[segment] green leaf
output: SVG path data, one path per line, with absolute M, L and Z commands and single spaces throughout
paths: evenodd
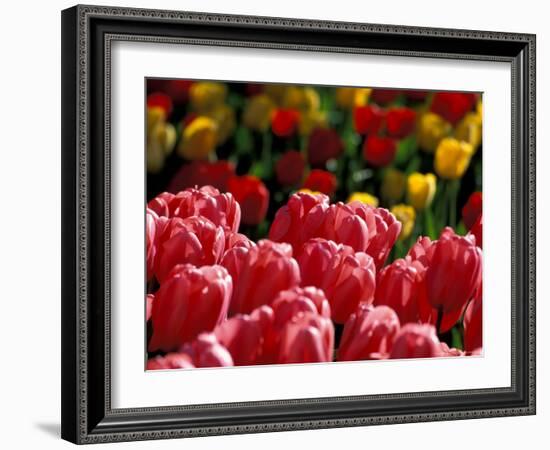
M 456 326 L 452 328 L 451 333 L 451 337 L 452 347 L 456 348 L 457 349 L 462 350 L 463 348 L 462 336 L 460 331 L 457 326 Z
M 254 143 L 251 131 L 247 128 L 243 126 L 239 126 L 236 130 L 235 135 L 235 149 L 238 154 L 244 154 L 249 153 L 252 151 Z
M 416 136 L 412 135 L 408 137 L 399 141 L 395 161 L 394 160 L 395 165 L 402 167 L 406 167 L 410 160 L 412 156 L 416 153 L 417 149 L 417 145 Z

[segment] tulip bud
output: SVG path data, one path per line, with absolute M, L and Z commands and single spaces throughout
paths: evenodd
M 386 305 L 392 308 L 399 317 L 401 324 L 410 323 L 435 323 L 436 318 L 433 309 L 427 300 L 425 282 L 425 267 L 417 261 L 413 261 L 409 256 L 404 259 L 397 259 L 380 271 L 377 278 L 377 286 L 374 305 Z
M 463 176 L 469 165 L 473 153 L 473 149 L 472 145 L 466 142 L 457 140 L 453 138 L 445 138 L 440 141 L 436 150 L 434 162 L 435 172 L 442 178 L 452 180 L 459 179 Z
M 208 117 L 204 116 L 199 116 L 190 122 L 183 130 L 182 137 L 178 149 L 178 155 L 189 160 L 202 160 L 206 159 L 216 146 L 217 140 L 218 127 L 215 121 Z
M 272 114 L 275 108 L 275 105 L 268 95 L 260 94 L 249 99 L 244 109 L 242 118 L 244 126 L 253 130 L 261 132 L 265 132 L 270 126 Z
M 190 356 L 195 367 L 225 367 L 234 365 L 231 355 L 227 349 L 218 341 L 214 333 L 201 333 L 195 340 L 182 346 L 180 350 L 181 352 Z
M 348 203 L 352 202 L 357 201 L 364 204 L 369 205 L 373 207 L 377 207 L 379 203 L 379 201 L 377 197 L 366 192 L 354 192 L 348 197 L 347 202 Z
M 384 171 L 384 174 L 380 190 L 382 198 L 387 202 L 396 202 L 400 201 L 403 196 L 406 187 L 407 179 L 404 173 L 396 169 L 390 167 Z
M 278 182 L 284 186 L 295 186 L 301 182 L 304 172 L 306 164 L 304 156 L 300 152 L 291 150 L 284 153 L 279 159 L 276 164 L 275 170 Z
M 350 315 L 345 324 L 338 352 L 338 361 L 349 361 L 371 359 L 384 359 L 388 357 L 393 345 L 393 341 L 395 336 L 399 330 L 400 324 L 398 316 L 390 307 L 384 306 L 380 306 L 374 307 L 360 304 L 356 311 Z
M 424 175 L 415 171 L 407 178 L 407 193 L 408 201 L 417 211 L 421 211 L 429 207 L 431 204 L 435 195 L 436 189 L 436 182 L 437 180 L 434 174 L 430 173 Z
M 464 117 L 456 126 L 454 135 L 456 139 L 467 142 L 471 144 L 475 152 L 481 143 L 482 139 L 482 116 L 474 112 L 469 112 Z
M 377 134 L 380 130 L 384 122 L 385 114 L 384 110 L 373 104 L 371 105 L 359 106 L 354 109 L 353 113 L 354 127 L 356 132 L 360 134 Z
M 344 145 L 339 135 L 335 130 L 328 128 L 315 128 L 309 137 L 307 148 L 307 154 L 309 163 L 313 166 L 320 167 L 324 167 L 324 166 L 328 160 L 338 158 L 344 150 Z
M 477 94 L 454 92 L 436 92 L 432 97 L 431 111 L 441 116 L 452 124 L 456 124 L 474 105 L 477 98 Z
M 198 268 L 188 264 L 176 266 L 162 283 L 155 296 L 152 309 L 152 323 L 153 333 L 148 346 L 149 351 L 161 350 L 167 352 L 174 350 L 183 344 L 195 338 L 200 332 L 212 330 L 226 318 L 232 292 L 233 282 L 226 269 L 220 266 L 205 266 Z
M 198 266 L 218 264 L 223 256 L 225 241 L 224 230 L 204 217 L 193 216 L 185 219 L 176 218 L 169 219 L 162 232 L 158 234 L 156 245 L 155 274 L 158 281 L 162 283 L 173 267 L 179 264 L 189 263 Z
M 250 175 L 236 176 L 229 179 L 228 184 L 229 191 L 233 194 L 241 209 L 241 214 L 242 222 L 247 225 L 257 225 L 265 219 L 269 204 L 269 192 L 263 182 L 257 177 Z
M 366 161 L 374 167 L 383 167 L 388 165 L 393 162 L 397 151 L 396 141 L 392 138 L 386 137 L 381 137 L 374 135 L 369 135 L 366 139 L 363 145 L 363 154 Z
M 269 304 L 278 292 L 299 285 L 300 281 L 300 272 L 296 260 L 292 258 L 292 248 L 289 244 L 277 243 L 267 240 L 260 240 L 257 245 L 248 249 L 241 247 L 236 247 L 226 253 L 221 264 L 227 268 L 234 281 L 234 290 L 230 307 L 231 314 L 242 313 L 249 313 L 259 306 Z
M 414 358 L 428 358 L 441 356 L 441 344 L 437 336 L 434 325 L 424 324 L 416 324 L 410 323 L 403 326 L 397 334 L 395 338 L 390 356 L 391 359 Z
M 376 269 L 370 256 L 361 252 L 355 252 L 351 247 L 318 238 L 309 240 L 303 247 L 302 252 L 298 258 L 303 286 L 315 286 L 323 290 L 331 306 L 332 319 L 338 323 L 344 323 L 350 314 L 354 312 L 359 304 L 371 304 L 374 299 Z
M 332 361 L 332 355 L 334 347 L 334 327 L 331 320 L 313 313 L 301 313 L 290 321 L 285 327 L 282 333 L 281 341 L 278 358 L 278 363 L 284 364 L 289 363 L 301 363 L 328 362 Z
M 421 149 L 428 153 L 434 153 L 440 141 L 451 134 L 452 128 L 451 124 L 440 116 L 432 112 L 426 112 L 420 117 L 418 134 L 417 135 L 418 143 Z
M 407 137 L 415 131 L 416 123 L 416 113 L 412 108 L 400 107 L 398 108 L 393 108 L 388 111 L 386 115 L 386 128 L 388 136 L 400 139 Z
M 325 195 L 319 193 L 315 194 L 303 192 L 299 192 L 290 196 L 288 202 L 278 210 L 271 225 L 269 233 L 269 239 L 276 242 L 285 242 L 291 244 L 295 255 L 298 255 L 304 242 L 319 235 L 319 231 L 325 216 L 325 212 L 329 205 L 329 198 Z
M 241 208 L 231 193 L 222 194 L 216 189 L 210 186 L 204 186 L 199 189 L 193 188 L 189 188 L 178 193 L 170 202 L 170 208 L 173 209 L 173 215 L 184 219 L 188 217 L 197 216 L 203 217 L 211 221 L 215 225 L 224 227 L 236 232 L 239 228 L 241 216 Z
M 403 204 L 399 204 L 392 207 L 391 212 L 397 219 L 401 224 L 401 231 L 398 238 L 401 242 L 405 240 L 412 234 L 414 227 L 415 223 L 416 215 L 415 209 L 411 206 Z
M 303 184 L 303 188 L 311 190 L 311 191 L 320 192 L 329 196 L 333 195 L 336 189 L 337 185 L 337 180 L 335 176 L 331 173 L 323 170 L 316 169 L 311 170 Z
M 227 87 L 225 84 L 216 82 L 195 82 L 190 87 L 189 92 L 190 102 L 195 111 L 199 112 L 204 112 L 212 109 L 216 106 L 223 103 L 227 94 Z
M 273 133 L 277 136 L 282 138 L 286 138 L 292 136 L 295 132 L 297 128 L 300 118 L 300 114 L 297 110 L 291 109 L 278 109 L 274 111 L 271 117 L 271 124 Z

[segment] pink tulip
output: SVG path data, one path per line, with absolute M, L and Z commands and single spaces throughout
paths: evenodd
M 153 211 L 147 208 L 146 215 L 146 225 L 145 229 L 146 233 L 146 261 L 147 281 L 150 281 L 152 279 L 154 272 L 154 267 L 156 252 L 156 222 L 158 218 L 157 214 Z
M 410 323 L 403 326 L 396 336 L 394 341 L 392 350 L 390 354 L 390 359 L 415 358 L 428 358 L 441 356 L 441 344 L 437 336 L 435 326 L 427 324 L 414 324 Z
M 214 333 L 201 333 L 193 341 L 186 344 L 181 347 L 180 351 L 190 357 L 195 367 L 203 368 L 208 367 L 221 367 L 234 366 L 233 361 L 230 353 L 217 339 Z
M 436 315 L 431 305 L 428 303 L 426 295 L 425 276 L 426 269 L 419 261 L 413 261 L 409 256 L 404 259 L 397 259 L 391 264 L 385 267 L 379 272 L 377 280 L 377 286 L 374 305 L 386 305 L 392 308 L 397 314 L 400 320 L 401 324 L 409 323 L 426 322 L 435 323 Z
M 400 329 L 400 324 L 398 316 L 390 307 L 384 306 L 373 307 L 368 305 L 363 304 L 358 307 L 356 311 L 349 317 L 344 326 L 342 337 L 338 351 L 338 360 L 343 361 L 348 361 L 370 359 L 384 359 L 388 357 L 392 349 L 394 337 Z
M 382 268 L 386 261 L 392 248 L 397 240 L 401 231 L 401 224 L 389 210 L 382 208 L 375 208 L 362 204 L 358 204 L 363 208 L 370 208 L 374 214 L 376 226 L 376 231 L 370 240 L 366 253 L 370 255 L 374 260 L 375 265 L 378 270 Z
M 440 345 L 440 356 L 447 357 L 455 357 L 464 356 L 465 352 L 456 348 L 449 348 L 449 347 L 446 343 L 442 342 Z
M 169 353 L 163 356 L 160 355 L 150 359 L 147 361 L 146 370 L 160 370 L 177 369 L 181 369 L 194 368 L 191 358 L 187 355 L 183 353 L 175 353 Z
M 297 262 L 292 257 L 292 247 L 284 243 L 277 243 L 267 240 L 260 240 L 257 245 L 250 248 L 240 247 L 235 247 L 226 253 L 221 264 L 226 267 L 233 279 L 234 289 L 230 307 L 230 314 L 243 313 L 249 313 L 259 306 L 270 303 L 279 291 L 298 286 L 300 282 L 300 272 Z
M 251 248 L 256 244 L 247 237 L 243 234 L 237 233 L 227 229 L 225 229 L 225 243 L 224 247 L 226 251 L 235 247 L 240 247 Z
M 302 252 L 298 259 L 301 273 L 303 286 L 315 286 L 323 290 L 331 306 L 332 318 L 335 322 L 343 324 L 347 319 L 357 308 L 359 304 L 371 304 L 374 298 L 376 269 L 372 258 L 365 253 L 354 251 L 351 247 L 316 237 L 304 244 Z
M 293 363 L 331 362 L 334 346 L 334 327 L 332 321 L 327 318 L 314 313 L 300 313 L 292 319 L 285 327 L 282 332 L 278 358 L 277 362 L 281 364 Z
M 469 304 L 466 309 L 464 316 L 464 347 L 467 352 L 471 352 L 477 349 L 482 349 L 482 286 L 480 284 L 475 297 Z
M 175 350 L 184 343 L 189 341 L 196 337 L 200 332 L 212 330 L 226 318 L 233 285 L 231 278 L 224 267 L 218 266 L 205 266 L 198 268 L 187 264 L 176 266 L 165 279 L 156 294 L 152 309 L 152 324 L 153 332 L 149 345 L 149 351 L 161 350 L 166 352 Z
M 285 242 L 292 245 L 295 256 L 299 254 L 303 243 L 313 237 L 317 237 L 319 233 L 319 229 L 324 220 L 325 212 L 329 206 L 329 197 L 323 194 L 311 194 L 303 192 L 299 192 L 292 195 L 286 204 L 278 210 L 271 225 L 269 233 L 269 239 L 276 242 Z
M 174 199 L 175 195 L 169 192 L 163 192 L 148 202 L 147 208 L 153 211 L 159 216 L 172 217 L 173 213 L 173 210 L 171 210 L 170 205 L 171 201 Z
M 199 189 L 189 188 L 180 192 L 172 199 L 170 204 L 174 211 L 174 216 L 184 218 L 195 216 L 201 216 L 208 219 L 213 223 L 220 226 L 225 227 L 235 232 L 238 230 L 241 218 L 241 208 L 231 193 L 221 193 L 216 189 L 210 186 L 204 186 Z
M 267 363 L 276 363 L 280 352 L 281 337 L 285 328 L 297 315 L 305 313 L 317 314 L 330 319 L 330 305 L 322 290 L 310 286 L 305 288 L 294 287 L 288 290 L 279 292 L 273 301 L 270 306 L 273 312 L 273 319 L 266 331 L 264 345 L 264 353 L 263 360 Z
M 157 241 L 157 252 L 155 274 L 159 282 L 163 281 L 172 268 L 178 264 L 190 263 L 196 266 L 213 265 L 220 262 L 224 252 L 225 240 L 224 230 L 204 217 L 193 216 L 185 219 L 178 218 L 168 219 L 168 223 Z
M 475 293 L 481 281 L 482 259 L 481 251 L 475 244 L 475 238 L 456 235 L 452 230 L 449 229 L 442 233 L 440 237 L 434 244 L 433 252 L 426 273 L 426 281 L 428 300 L 433 307 L 445 313 L 457 312 L 462 310 Z
M 265 305 L 255 310 L 251 315 L 246 315 L 238 314 L 217 326 L 214 332 L 219 342 L 227 348 L 232 357 L 234 364 L 238 366 L 257 364 L 263 352 L 264 338 L 269 327 L 273 319 L 273 313 L 272 309 Z
M 326 211 L 322 229 L 319 236 L 337 243 L 350 246 L 356 251 L 361 252 L 365 252 L 376 229 L 375 217 L 371 208 L 359 202 L 353 202 L 349 204 L 344 204 L 340 202 L 332 205 Z

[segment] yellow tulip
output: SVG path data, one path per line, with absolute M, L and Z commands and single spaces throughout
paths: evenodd
M 195 110 L 199 112 L 205 112 L 224 102 L 227 92 L 227 87 L 225 84 L 217 82 L 197 82 L 192 84 L 189 91 L 190 103 Z
M 482 116 L 483 108 L 481 99 L 479 100 L 478 101 L 476 107 L 476 111 L 478 115 L 482 118 Z
M 420 148 L 426 152 L 433 153 L 437 147 L 438 143 L 444 138 L 451 134 L 452 128 L 451 124 L 437 114 L 430 112 L 426 112 L 421 116 L 419 120 L 417 137 Z
M 385 172 L 381 185 L 381 194 L 382 198 L 386 201 L 392 202 L 396 202 L 400 201 L 403 196 L 405 190 L 406 184 L 406 177 L 404 173 L 396 169 L 392 168 L 388 168 Z
M 404 204 L 400 204 L 392 207 L 391 209 L 391 213 L 394 214 L 397 219 L 402 225 L 400 234 L 398 239 L 402 241 L 407 239 L 411 234 L 414 228 L 416 216 L 415 210 L 412 206 Z
M 305 98 L 304 89 L 296 86 L 288 86 L 284 91 L 281 101 L 281 107 L 288 109 L 302 109 L 305 103 Z
M 192 121 L 189 125 L 185 127 L 182 134 L 182 138 L 178 147 L 178 154 L 183 157 L 190 160 L 197 160 L 206 159 L 216 146 L 218 127 L 214 120 L 205 116 L 199 116 Z
M 269 96 L 264 94 L 260 94 L 249 99 L 244 109 L 242 119 L 245 126 L 250 129 L 262 132 L 269 128 L 271 120 L 271 116 L 274 110 L 275 105 Z
M 319 127 L 324 128 L 327 126 L 326 116 L 325 112 L 316 110 L 311 110 L 300 114 L 300 118 L 298 126 L 298 131 L 300 135 L 305 136 L 309 136 L 314 129 Z
M 306 111 L 315 111 L 319 110 L 320 106 L 320 97 L 316 89 L 309 87 L 303 89 L 304 95 L 304 102 L 303 109 Z
M 476 152 L 482 140 L 482 116 L 475 112 L 468 112 L 457 125 L 455 131 L 454 135 L 458 140 L 465 141 L 471 144 Z
M 453 180 L 461 178 L 464 174 L 468 167 L 472 156 L 474 152 L 473 146 L 469 143 L 452 138 L 444 138 L 439 144 L 436 150 L 434 162 L 435 170 L 438 176 L 444 179 Z
M 373 195 L 370 194 L 365 192 L 353 192 L 348 198 L 347 203 L 353 202 L 354 201 L 358 201 L 365 204 L 375 207 L 378 207 L 379 202 L 378 198 Z
M 359 88 L 345 87 L 341 87 L 336 89 L 336 102 L 339 107 L 346 109 L 351 109 L 356 106 L 363 106 L 367 104 L 371 93 L 373 89 L 367 88 Z
M 216 122 L 217 126 L 217 144 L 223 144 L 232 135 L 236 127 L 236 122 L 234 110 L 228 104 L 221 104 L 216 106 L 205 114 Z
M 166 157 L 172 153 L 176 139 L 176 130 L 172 124 L 161 121 L 151 128 L 147 136 L 147 170 L 152 173 L 158 173 L 163 168 Z
M 160 107 L 147 107 L 147 129 L 149 134 L 154 128 L 158 124 L 164 122 L 166 118 L 166 114 L 164 109 Z
M 423 210 L 431 205 L 436 191 L 436 177 L 434 174 L 430 173 L 424 175 L 420 173 L 416 172 L 409 175 L 407 182 L 407 192 L 408 202 L 418 211 Z

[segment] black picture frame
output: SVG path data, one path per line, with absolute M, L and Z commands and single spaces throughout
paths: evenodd
M 258 17 L 78 5 L 62 12 L 62 437 L 77 444 L 90 443 L 353 426 L 535 414 L 535 35 L 524 34 Z M 510 62 L 512 69 L 512 191 L 512 346 L 511 387 L 502 388 L 269 401 L 244 403 L 125 409 L 112 409 L 110 397 L 110 138 L 110 45 L 115 40 L 136 40 L 172 43 L 183 42 L 217 45 L 391 55 Z

